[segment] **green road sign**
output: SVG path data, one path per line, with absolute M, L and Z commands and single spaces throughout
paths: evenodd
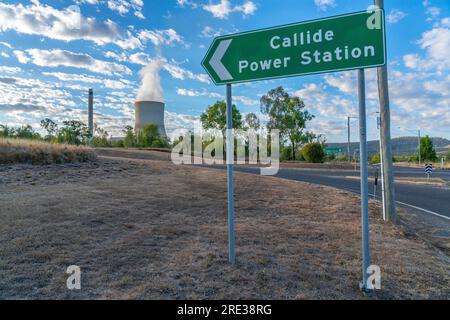
M 292 76 L 372 67 L 384 65 L 386 61 L 385 40 L 384 11 L 379 9 L 375 11 L 366 11 L 270 28 L 222 36 L 215 38 L 202 62 L 203 66 L 215 84 L 224 84 L 258 80 Z
M 328 147 L 324 148 L 325 153 L 328 154 L 342 153 L 343 151 L 344 150 L 340 147 Z

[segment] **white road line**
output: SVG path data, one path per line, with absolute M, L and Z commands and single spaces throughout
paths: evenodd
M 409 204 L 400 201 L 396 201 L 396 203 L 413 208 L 417 210 L 418 210 L 434 215 L 445 219 L 450 220 L 450 217 L 445 216 L 429 210 L 419 207 Z M 360 191 L 358 191 L 350 189 L 341 189 L 344 190 L 349 191 L 357 194 L 360 195 Z M 376 198 L 381 198 L 378 196 L 376 196 Z M 371 195 L 372 194 L 369 194 L 369 198 Z
M 396 202 L 406 206 L 411 207 L 415 209 L 423 211 L 445 219 L 450 220 L 450 217 L 445 216 L 434 212 L 429 210 L 412 205 L 398 201 L 396 201 Z

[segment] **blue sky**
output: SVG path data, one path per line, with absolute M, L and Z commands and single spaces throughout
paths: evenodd
M 286 0 L 282 1 L 214 0 L 161 0 L 157 1 L 121 0 L 35 1 L 0 1 L 0 123 L 14 126 L 30 124 L 38 128 L 40 119 L 48 117 L 60 122 L 66 119 L 79 119 L 86 122 L 87 88 L 93 87 L 95 95 L 95 121 L 116 137 L 125 125 L 134 123 L 133 103 L 140 84 L 139 71 L 150 61 L 161 59 L 160 77 L 166 109 L 166 128 L 174 136 L 182 129 L 198 125 L 198 117 L 205 108 L 224 96 L 225 87 L 213 85 L 200 64 L 214 36 L 364 10 L 371 5 L 373 1 L 329 0 Z M 419 127 L 423 134 L 450 138 L 450 2 L 446 0 L 391 0 L 386 2 L 387 47 L 389 70 L 393 136 L 412 135 Z M 259 98 L 271 88 L 282 85 L 292 94 L 300 96 L 305 102 L 307 107 L 316 117 L 309 125 L 309 129 L 325 135 L 330 142 L 346 141 L 346 116 L 357 114 L 356 93 L 356 71 L 344 72 L 249 83 L 233 86 L 235 102 L 242 113 L 259 112 Z M 375 68 L 366 72 L 368 107 L 369 139 L 377 139 L 376 116 L 378 105 Z M 352 121 L 352 137 L 357 140 L 357 120 Z M 81 20 L 73 11 L 80 9 Z

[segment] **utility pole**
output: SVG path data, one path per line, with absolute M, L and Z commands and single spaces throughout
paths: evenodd
M 348 115 L 347 119 L 347 123 L 348 135 L 348 142 L 347 149 L 348 161 L 350 161 L 350 118 Z
M 351 146 L 350 137 L 350 119 L 353 118 L 359 118 L 357 117 L 348 116 L 347 119 L 348 142 L 347 147 L 347 151 L 348 161 L 351 162 L 351 157 L 350 144 Z
M 420 129 L 418 129 L 418 155 L 419 167 L 421 164 L 421 140 Z
M 381 129 L 382 150 L 383 168 L 384 194 L 385 196 L 387 220 L 395 224 L 397 223 L 397 216 L 395 202 L 394 177 L 393 175 L 392 152 L 391 146 L 390 123 L 390 110 L 388 86 L 388 82 L 387 65 L 377 68 L 378 86 L 380 105 Z M 382 10 L 384 7 L 384 0 L 375 0 L 374 4 Z

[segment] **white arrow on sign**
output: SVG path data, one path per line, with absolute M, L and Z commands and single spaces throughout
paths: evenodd
M 220 80 L 232 80 L 233 78 L 229 72 L 222 63 L 221 60 L 229 46 L 230 46 L 232 39 L 228 39 L 226 40 L 222 40 L 219 44 L 216 50 L 211 58 L 209 63 L 218 76 L 219 76 Z

